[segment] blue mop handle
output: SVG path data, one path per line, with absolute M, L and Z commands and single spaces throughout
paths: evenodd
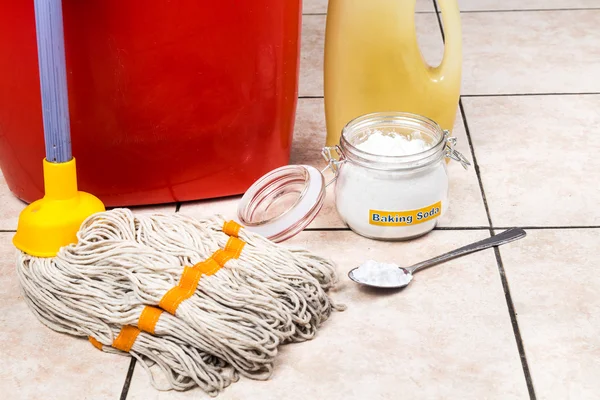
M 67 81 L 62 9 L 61 0 L 34 0 L 41 90 L 46 158 L 48 162 L 63 163 L 72 160 Z

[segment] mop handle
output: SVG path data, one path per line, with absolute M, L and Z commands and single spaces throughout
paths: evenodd
M 72 159 L 66 66 L 63 25 L 63 18 L 61 0 L 34 0 L 41 91 L 46 158 L 48 162 L 63 163 Z

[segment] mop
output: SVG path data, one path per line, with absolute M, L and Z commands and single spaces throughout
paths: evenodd
M 136 215 L 126 209 L 106 210 L 101 201 L 93 195 L 78 190 L 75 161 L 71 148 L 61 0 L 35 0 L 35 10 L 46 155 L 43 162 L 45 193 L 44 198 L 32 203 L 23 210 L 13 242 L 17 250 L 17 272 L 24 297 L 30 309 L 43 324 L 58 332 L 86 338 L 100 351 L 134 357 L 149 374 L 153 385 L 160 390 L 185 390 L 196 386 L 213 397 L 242 376 L 262 380 L 270 379 L 279 345 L 310 340 L 333 311 L 344 309 L 331 300 L 326 292 L 338 282 L 335 267 L 330 261 L 302 249 L 287 249 L 219 216 L 197 219 L 178 214 Z M 153 373 L 160 370 L 167 383 L 161 386 Z

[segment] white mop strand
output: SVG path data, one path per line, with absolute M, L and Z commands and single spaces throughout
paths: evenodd
M 144 308 L 144 304 L 135 297 L 134 289 L 130 289 L 127 280 L 128 271 L 113 254 L 112 266 L 106 266 L 99 260 L 96 264 L 70 263 L 61 258 L 57 257 L 46 262 L 40 261 L 35 264 L 38 281 L 52 283 L 57 293 L 70 308 L 78 309 L 107 323 L 121 325 L 135 325 Z M 188 325 L 181 319 L 173 317 L 167 313 L 162 314 L 156 326 L 156 334 L 169 335 L 176 334 L 187 338 L 187 343 L 211 354 L 227 360 L 248 376 L 259 379 L 270 373 L 272 361 L 276 353 L 276 348 L 260 348 L 258 354 L 251 351 L 247 354 L 244 348 L 235 348 L 235 333 L 229 333 L 221 324 L 212 329 L 207 322 L 214 321 L 215 317 L 205 317 L 206 330 L 198 331 Z M 153 260 L 144 260 L 138 252 L 134 258 L 141 263 L 148 263 Z M 259 346 L 260 342 L 250 342 L 250 346 Z M 212 334 L 214 328 L 219 335 Z M 226 339 L 225 345 L 220 343 Z M 238 360 L 244 363 L 237 364 Z M 232 335 L 234 340 L 229 340 Z M 252 336 L 256 333 L 251 331 Z
M 137 242 L 141 242 L 164 253 L 179 257 L 184 265 L 208 258 L 216 250 L 225 246 L 225 237 L 215 239 L 215 235 L 226 236 L 221 232 L 214 231 L 188 217 L 176 215 L 134 215 L 128 210 L 113 210 L 111 215 L 99 214 L 89 219 L 82 225 L 79 238 L 81 243 L 92 239 L 98 244 L 103 240 L 108 240 L 118 234 L 123 240 L 135 237 Z M 244 248 L 239 260 L 232 260 L 227 263 L 227 268 L 220 270 L 217 275 L 233 272 L 244 281 L 245 285 L 255 287 L 260 284 L 262 290 L 268 289 L 270 298 L 274 296 L 284 307 L 289 309 L 296 325 L 296 330 L 290 339 L 294 341 L 306 340 L 313 337 L 317 328 L 329 315 L 332 309 L 329 299 L 318 283 L 310 274 L 295 266 L 285 268 L 285 264 L 294 264 L 281 256 L 258 252 Z M 276 247 L 273 251 L 281 249 Z
M 255 272 L 263 267 L 262 272 L 277 280 L 284 280 L 294 287 L 305 292 L 306 300 L 312 300 L 312 306 L 318 309 L 315 324 L 318 328 L 320 324 L 319 318 L 327 319 L 332 309 L 343 310 L 344 306 L 338 306 L 332 303 L 324 291 L 332 287 L 338 280 L 332 263 L 305 250 L 289 250 L 282 246 L 271 242 L 242 228 L 240 235 L 248 245 L 244 249 L 240 258 L 256 267 L 249 270 L 249 274 Z M 160 229 L 158 233 L 162 234 L 178 228 L 188 230 L 188 234 L 192 237 L 207 226 L 217 234 L 216 238 L 219 246 L 224 247 L 229 239 L 229 236 L 223 233 L 221 228 L 226 220 L 218 216 L 212 219 L 201 221 L 197 221 L 180 213 L 172 218 L 163 215 L 143 216 L 138 220 L 140 224 L 147 223 L 149 219 L 155 231 Z M 314 287 L 317 283 L 321 285 L 321 289 Z
M 159 365 L 169 383 L 169 388 L 184 390 L 197 385 L 213 397 L 238 378 L 232 367 L 221 360 L 203 354 L 174 337 L 164 336 L 155 336 L 141 332 L 133 344 L 130 354 L 134 356 L 147 368 L 153 364 Z M 127 354 L 110 347 L 120 330 L 120 325 L 106 323 L 99 318 L 92 317 L 80 307 L 73 307 L 73 298 L 59 291 L 50 283 L 45 283 L 45 277 L 36 276 L 43 264 L 40 259 L 19 253 L 19 263 L 25 268 L 19 268 L 18 272 L 22 290 L 29 307 L 44 324 L 54 330 L 77 336 L 93 337 L 105 346 L 103 350 L 123 354 Z M 151 374 L 153 385 L 162 391 L 168 389 L 159 387 Z
M 184 266 L 197 277 L 191 292 L 170 311 L 175 315 L 158 311 L 152 332 L 140 332 L 129 351 L 150 373 L 150 365 L 157 365 L 167 377 L 169 388 L 181 391 L 196 385 L 211 395 L 216 395 L 237 378 L 238 373 L 254 379 L 268 379 L 271 375 L 278 345 L 285 342 L 308 340 L 314 337 L 317 329 L 334 310 L 343 308 L 333 304 L 325 292 L 336 282 L 336 273 L 332 263 L 304 250 L 289 250 L 242 229 L 239 233 L 238 251 L 222 252 L 232 239 L 222 231 L 224 220 L 219 216 L 198 221 L 181 215 L 134 215 L 129 210 L 119 209 L 93 215 L 83 223 L 78 235 L 79 243 L 63 248 L 55 258 L 41 259 L 19 253 L 18 264 L 19 277 L 29 306 L 39 319 L 52 329 L 73 335 L 92 337 L 103 345 L 103 351 L 127 354 L 111 347 L 122 326 L 135 327 L 147 306 L 160 306 L 170 290 L 184 280 Z M 200 276 L 196 269 L 211 260 L 215 266 L 218 253 L 224 255 L 222 267 L 214 274 Z
M 286 259 L 293 260 L 301 265 L 301 269 L 305 271 L 318 280 L 324 290 L 332 288 L 338 281 L 334 264 L 328 260 L 304 249 L 286 247 L 270 241 L 262 236 L 242 228 L 239 232 L 239 237 L 248 244 L 253 247 L 261 249 L 267 253 L 273 252 L 283 254 Z M 209 227 L 213 230 L 222 232 L 226 221 L 220 214 L 207 219 L 196 221 L 195 223 L 203 224 Z M 187 220 L 190 223 L 194 223 L 194 220 L 183 214 L 177 214 L 177 217 Z
M 260 236 L 242 229 L 239 234 L 247 244 L 239 260 L 248 260 L 256 263 L 258 258 L 260 264 L 265 266 L 278 264 L 276 268 L 271 272 L 288 279 L 296 279 L 295 283 L 310 277 L 315 278 L 325 291 L 330 288 L 338 280 L 332 263 L 309 252 L 302 250 L 291 251 L 282 246 L 271 242 Z M 229 239 L 228 235 L 223 234 L 221 228 L 225 220 L 221 217 L 200 221 L 195 220 L 182 214 L 177 214 L 172 217 L 157 214 L 150 216 L 143 216 L 137 220 L 139 224 L 151 222 L 154 230 L 158 230 L 162 234 L 178 228 L 187 229 L 189 235 L 193 236 L 202 231 L 206 227 L 217 233 L 216 239 L 219 246 L 224 247 Z M 323 291 L 317 291 L 318 295 L 327 302 L 328 300 Z
M 113 321 L 118 323 L 131 324 L 139 317 L 143 305 L 157 306 L 162 298 L 177 282 L 174 276 L 180 277 L 182 268 L 173 257 L 158 252 L 139 243 L 123 241 L 111 241 L 90 245 L 84 244 L 64 249 L 54 260 L 53 272 L 60 269 L 64 277 L 69 275 L 63 270 L 68 266 L 75 270 L 70 273 L 82 275 L 94 279 L 98 273 L 97 280 L 116 286 L 125 286 L 127 296 L 119 295 L 107 296 L 107 289 L 100 290 L 100 294 L 104 293 L 104 297 L 92 299 L 102 310 L 105 317 L 118 315 L 130 310 L 128 321 Z M 186 323 L 192 330 L 214 346 L 216 350 L 224 350 L 213 355 L 225 358 L 226 353 L 232 354 L 245 363 L 237 365 L 241 372 L 256 379 L 266 376 L 272 369 L 271 365 L 276 354 L 279 341 L 265 322 L 254 315 L 213 301 L 197 292 L 194 296 L 183 302 L 177 310 L 177 315 L 182 323 Z M 92 294 L 89 282 L 81 292 Z M 177 332 L 175 327 L 170 327 L 169 335 Z M 116 309 L 109 309 L 111 304 L 116 304 Z M 50 275 L 44 279 L 57 280 Z M 85 255 L 73 258 L 74 253 Z M 105 262 L 110 259 L 110 266 Z M 101 286 L 101 282 L 94 285 Z
M 134 290 L 139 291 L 138 295 L 146 303 L 156 301 L 157 295 L 153 298 L 148 294 L 142 291 L 145 287 L 144 282 L 148 279 L 158 280 L 153 284 L 154 288 L 162 286 L 169 288 L 174 286 L 181 277 L 182 268 L 177 258 L 171 258 L 170 262 L 173 267 L 166 267 L 162 264 L 157 264 L 154 260 L 140 259 L 152 254 L 161 257 L 171 256 L 164 252 L 160 252 L 152 248 L 136 242 L 120 240 L 107 240 L 88 244 L 82 244 L 72 249 L 66 248 L 60 255 L 63 259 L 67 259 L 74 265 L 91 265 L 97 268 L 108 256 L 113 264 L 122 268 L 112 273 L 122 274 L 124 270 L 132 269 L 137 278 Z M 203 295 L 232 310 L 242 309 L 254 311 L 260 320 L 259 324 L 265 323 L 272 328 L 281 328 L 284 332 L 292 330 L 291 317 L 269 296 L 254 287 L 243 285 L 231 274 L 220 271 L 215 275 L 202 278 L 198 284 L 197 295 Z M 133 261 L 129 255 L 132 251 L 136 253 L 136 257 Z M 170 281 L 165 285 L 163 281 Z M 163 265 L 160 269 L 157 265 Z

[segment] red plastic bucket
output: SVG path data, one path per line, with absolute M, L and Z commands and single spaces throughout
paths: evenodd
M 174 1 L 108 0 L 64 0 L 63 5 L 73 153 L 77 161 L 80 189 L 95 194 L 108 206 L 138 205 L 219 197 L 242 193 L 258 178 L 268 171 L 288 163 L 296 108 L 301 18 L 301 0 L 280 1 L 264 0 L 233 1 L 183 0 Z M 42 165 L 44 151 L 33 1 L 12 1 L 0 3 L 0 166 L 10 188 L 17 197 L 29 202 L 43 196 Z

